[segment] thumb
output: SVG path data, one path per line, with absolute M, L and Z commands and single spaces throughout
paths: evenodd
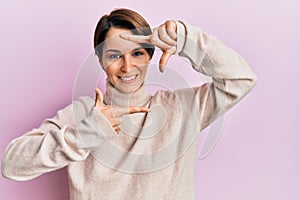
M 97 106 L 104 107 L 103 102 L 103 95 L 101 91 L 99 90 L 101 89 L 95 88 L 96 97 L 94 106 Z
M 167 64 L 167 63 L 169 59 L 173 54 L 172 52 L 168 50 L 164 50 L 159 62 L 159 66 L 160 72 L 161 72 L 163 73 Z

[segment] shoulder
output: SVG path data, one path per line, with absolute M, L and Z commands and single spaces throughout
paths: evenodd
M 153 97 L 157 100 L 171 102 L 179 100 L 190 99 L 195 98 L 195 95 L 200 92 L 202 93 L 206 90 L 209 85 L 209 83 L 208 83 L 201 85 L 201 87 L 193 87 L 180 89 L 174 90 L 161 90 L 157 91 Z
M 183 101 L 182 96 L 187 95 L 188 95 L 189 88 L 181 90 L 160 90 L 155 93 L 152 99 L 153 103 L 162 105 L 164 107 L 170 107 L 170 109 L 178 109 L 182 110 L 183 106 L 186 102 Z
M 160 101 L 158 102 L 165 101 L 172 101 L 176 99 L 176 93 L 175 95 L 174 91 L 170 90 L 159 90 L 153 95 L 153 99 L 156 101 Z
M 202 85 L 197 87 L 193 87 L 174 90 L 175 91 L 169 90 L 163 90 L 157 91 L 153 97 L 154 102 L 160 104 L 164 106 L 167 105 L 174 109 L 176 108 L 186 112 L 188 113 L 193 112 L 198 112 L 201 102 L 204 102 L 209 92 L 209 89 L 210 83 L 206 83 Z

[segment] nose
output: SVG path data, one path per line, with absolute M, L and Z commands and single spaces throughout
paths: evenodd
M 128 55 L 124 55 L 122 58 L 123 60 L 121 70 L 122 72 L 126 73 L 130 71 L 134 68 L 134 66 L 129 56 Z

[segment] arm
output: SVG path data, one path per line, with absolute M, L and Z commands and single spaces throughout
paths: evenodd
M 71 162 L 84 160 L 89 154 L 89 150 L 94 144 L 96 145 L 100 144 L 106 138 L 99 136 L 99 128 L 106 129 L 110 128 L 110 125 L 99 112 L 94 109 L 93 104 L 93 100 L 86 97 L 82 97 L 63 109 L 58 111 L 56 116 L 53 118 L 44 120 L 40 127 L 29 132 L 15 139 L 9 144 L 4 153 L 2 161 L 2 174 L 4 177 L 16 180 L 29 180 L 41 175 L 41 174 L 55 170 L 66 166 Z
M 256 76 L 242 57 L 233 50 L 228 47 L 213 36 L 207 34 L 184 22 L 178 21 L 177 23 L 177 48 L 176 53 L 188 59 L 196 71 L 206 75 L 212 77 L 212 83 L 207 83 L 199 87 L 194 88 L 188 92 L 188 96 L 185 90 L 179 90 L 177 94 L 178 94 L 181 101 L 188 105 L 187 112 L 196 113 L 196 117 L 200 120 L 200 129 L 202 130 L 242 99 L 254 86 L 256 82 Z
M 169 58 L 175 53 L 187 58 L 191 63 L 194 69 L 199 72 L 213 78 L 213 82 L 205 84 L 199 87 L 180 90 L 176 91 L 176 95 L 182 103 L 183 109 L 188 115 L 192 115 L 200 120 L 200 129 L 202 130 L 218 117 L 228 110 L 246 95 L 254 86 L 256 82 L 256 77 L 246 62 L 241 56 L 214 37 L 205 33 L 186 23 L 181 21 L 176 21 L 169 20 L 154 29 L 152 34 L 146 36 L 126 34 L 120 34 L 120 38 L 138 43 L 148 43 L 160 48 L 163 52 L 159 62 L 160 66 L 160 71 L 163 72 Z

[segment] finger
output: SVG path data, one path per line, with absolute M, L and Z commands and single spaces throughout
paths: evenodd
M 119 126 L 122 122 L 123 121 L 122 117 L 117 117 L 113 118 L 112 122 L 110 122 L 113 127 L 115 126 Z
M 154 29 L 154 30 L 151 36 L 150 41 L 151 44 L 156 46 L 163 50 L 167 50 L 173 47 L 171 46 L 173 45 L 170 45 L 166 43 L 159 38 L 158 28 Z
M 172 39 L 176 41 L 177 39 L 177 27 L 176 22 L 172 20 L 169 20 L 165 22 L 166 28 L 168 34 Z
M 146 36 L 142 35 L 134 35 L 122 33 L 121 35 L 120 33 L 120 36 L 122 39 L 137 43 L 150 43 L 150 39 L 151 35 Z
M 169 35 L 166 29 L 166 26 L 165 25 L 163 26 L 162 27 L 158 29 L 158 35 L 160 40 L 166 43 L 171 46 L 175 46 L 177 44 L 176 40 L 173 40 Z
M 161 57 L 159 62 L 159 66 L 160 72 L 161 72 L 163 73 L 167 64 L 167 63 L 169 59 L 173 54 L 171 51 L 163 51 L 163 53 Z
M 130 106 L 128 109 L 128 114 L 131 114 L 143 112 L 150 112 L 150 109 L 146 107 L 136 106 Z
M 103 95 L 101 91 L 97 88 L 95 88 L 96 97 L 94 106 L 97 106 L 104 107 L 103 102 Z
M 130 114 L 142 112 L 150 112 L 150 109 L 146 107 L 136 106 L 129 106 L 131 107 L 123 108 L 115 108 L 112 110 L 114 118 L 115 117 L 120 117 L 127 114 Z
M 115 126 L 117 127 L 114 127 L 114 131 L 118 134 L 121 132 L 121 128 L 119 126 Z

